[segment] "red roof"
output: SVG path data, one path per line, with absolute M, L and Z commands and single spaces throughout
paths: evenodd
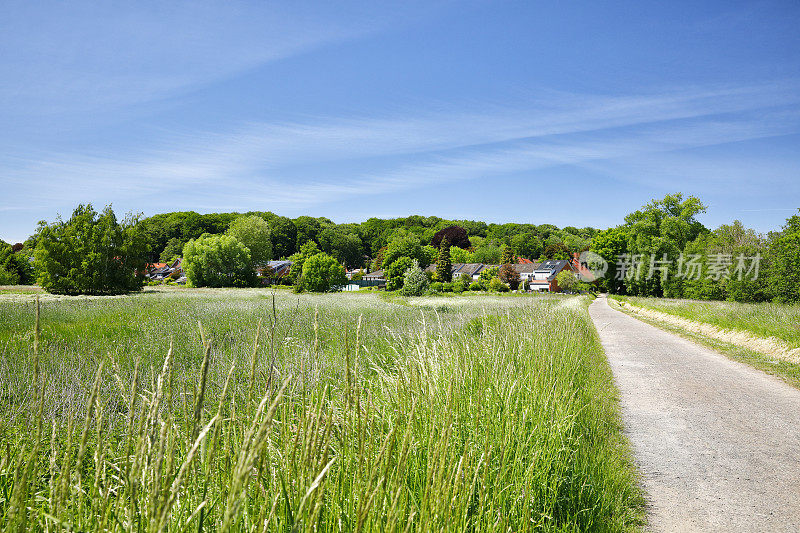
M 519 264 L 533 264 L 534 262 L 528 259 L 522 257 L 518 257 L 517 262 Z
M 151 263 L 146 266 L 147 269 L 162 268 L 167 266 L 167 263 Z

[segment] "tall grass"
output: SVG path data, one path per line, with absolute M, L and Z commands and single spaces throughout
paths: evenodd
M 635 305 L 728 329 L 746 332 L 759 337 L 774 337 L 784 341 L 794 348 L 800 348 L 800 304 L 746 303 L 720 301 L 706 301 L 654 298 L 625 297 L 620 298 Z
M 548 298 L 443 301 L 431 300 L 420 306 L 391 305 L 366 295 L 280 296 L 275 300 L 256 291 L 196 292 L 181 295 L 161 294 L 114 299 L 42 301 L 40 335 L 36 334 L 34 303 L 0 303 L 0 454 L 0 528 L 10 531 L 427 531 L 622 530 L 636 527 L 641 517 L 640 498 L 617 420 L 615 394 L 608 368 L 583 304 Z

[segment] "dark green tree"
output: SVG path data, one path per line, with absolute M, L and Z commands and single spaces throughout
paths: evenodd
M 184 242 L 177 238 L 172 237 L 168 242 L 166 246 L 159 256 L 159 261 L 165 263 L 169 263 L 178 257 L 182 257 Z
M 109 205 L 99 214 L 88 204 L 78 206 L 68 221 L 64 222 L 60 218 L 52 224 L 41 223 L 37 231 L 37 247 L 35 251 L 39 284 L 49 292 L 64 294 L 93 294 L 100 295 L 117 294 L 140 290 L 142 286 L 144 269 L 146 261 L 146 238 L 137 227 L 138 217 L 130 215 L 120 224 Z
M 406 256 L 398 258 L 385 269 L 385 275 L 387 282 L 387 290 L 398 290 L 403 288 L 405 273 L 413 264 L 413 259 Z
M 285 258 L 295 253 L 296 249 L 297 235 L 297 229 L 291 219 L 284 217 L 276 216 L 268 220 L 271 229 L 272 251 L 273 258 Z
M 779 235 L 773 239 L 770 248 L 770 264 L 767 274 L 768 285 L 774 300 L 778 302 L 800 302 L 800 216 L 793 214 L 787 221 Z
M 436 265 L 436 270 L 434 276 L 434 281 L 449 282 L 452 280 L 452 263 L 450 253 L 450 244 L 448 238 L 445 236 L 441 241 L 439 247 L 439 253 Z

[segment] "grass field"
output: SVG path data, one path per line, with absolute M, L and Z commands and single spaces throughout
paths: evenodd
M 33 296 L 0 297 L 0 529 L 7 531 L 519 531 L 615 531 L 637 529 L 642 519 L 641 498 L 619 425 L 615 389 L 583 299 L 486 297 L 426 298 L 391 304 L 372 294 L 296 295 L 282 292 L 274 299 L 264 290 L 183 290 L 104 298 L 42 298 L 38 336 Z
M 623 297 L 623 301 L 627 301 L 634 305 L 713 325 L 722 328 L 746 332 L 759 337 L 774 337 L 783 341 L 794 348 L 800 348 L 800 305 L 761 303 L 744 303 L 721 301 L 706 301 L 654 298 Z

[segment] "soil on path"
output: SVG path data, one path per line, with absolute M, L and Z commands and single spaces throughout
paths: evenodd
M 625 433 L 632 445 L 647 496 L 650 528 L 655 531 L 800 531 L 800 391 L 768 375 L 680 337 L 642 322 L 610 307 L 604 297 L 594 300 L 589 309 L 610 363 L 620 395 Z

